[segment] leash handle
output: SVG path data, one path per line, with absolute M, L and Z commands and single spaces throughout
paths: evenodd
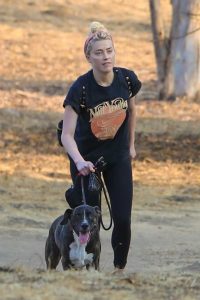
M 83 177 L 85 176 L 80 175 L 78 176 L 81 176 L 81 183 L 82 197 L 82 201 L 86 206 L 86 199 L 85 195 L 84 186 Z

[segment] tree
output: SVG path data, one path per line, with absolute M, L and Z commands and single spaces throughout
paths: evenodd
M 171 0 L 172 8 L 172 17 L 170 33 L 167 36 L 163 20 L 160 0 L 149 0 L 150 8 L 152 29 L 157 67 L 159 96 L 159 99 L 174 99 L 178 96 L 186 96 L 192 99 L 200 99 L 200 0 Z

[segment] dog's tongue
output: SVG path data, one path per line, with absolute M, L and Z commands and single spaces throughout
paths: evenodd
M 84 233 L 84 234 L 80 232 L 79 235 L 79 240 L 80 244 L 86 244 L 88 242 L 89 238 L 89 233 Z

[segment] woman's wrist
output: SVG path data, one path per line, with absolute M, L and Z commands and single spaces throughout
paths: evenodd
M 81 159 L 77 160 L 74 160 L 75 165 L 77 166 L 78 163 L 85 162 L 85 160 Z

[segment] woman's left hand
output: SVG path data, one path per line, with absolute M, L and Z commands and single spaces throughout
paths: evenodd
M 136 156 L 136 154 L 135 145 L 134 144 L 130 146 L 130 156 L 133 160 Z

